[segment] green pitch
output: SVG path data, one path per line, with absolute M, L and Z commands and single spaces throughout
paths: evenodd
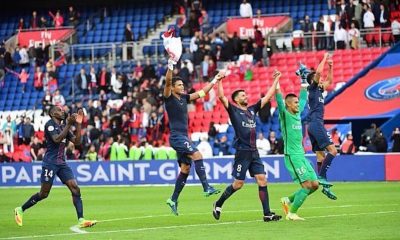
M 246 185 L 225 203 L 220 221 L 214 220 L 211 213 L 213 203 L 218 196 L 206 198 L 202 196 L 201 186 L 187 186 L 181 195 L 179 205 L 180 217 L 173 216 L 165 203 L 174 187 L 82 187 L 85 217 L 89 219 L 96 219 L 100 222 L 93 228 L 83 230 L 88 233 L 75 233 L 71 229 L 77 222 L 70 194 L 67 188 L 54 188 L 48 198 L 24 213 L 24 227 L 19 227 L 14 223 L 13 208 L 19 206 L 31 196 L 39 188 L 19 189 L 0 189 L 0 239 L 149 239 L 153 240 L 162 239 L 268 239 L 400 239 L 400 182 L 369 182 L 367 183 L 336 183 L 334 189 L 340 199 L 336 201 L 329 200 L 319 191 L 311 195 L 298 213 L 307 220 L 303 222 L 290 222 L 285 220 L 267 223 L 262 222 L 261 205 L 258 198 L 258 187 L 253 184 Z M 280 197 L 285 196 L 297 188 L 296 184 L 269 184 L 269 190 L 271 207 L 278 213 L 283 214 L 279 201 Z M 221 190 L 226 185 L 220 185 Z

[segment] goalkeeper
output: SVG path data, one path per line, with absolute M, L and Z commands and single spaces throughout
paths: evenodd
M 307 100 L 306 79 L 302 78 L 302 87 L 300 93 L 300 100 L 295 94 L 291 93 L 287 94 L 284 101 L 279 84 L 277 85 L 276 98 L 279 111 L 279 116 L 281 129 L 284 142 L 284 157 L 285 165 L 293 180 L 301 185 L 301 188 L 288 197 L 283 197 L 281 201 L 283 209 L 286 215 L 286 220 L 303 220 L 305 219 L 298 216 L 297 212 L 308 196 L 318 189 L 319 185 L 316 174 L 310 163 L 305 157 L 302 142 L 303 137 L 301 119 L 300 115 L 304 108 Z

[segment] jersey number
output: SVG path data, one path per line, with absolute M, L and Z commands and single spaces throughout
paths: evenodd
M 53 170 L 48 171 L 48 169 L 44 169 L 44 173 L 45 171 L 44 175 L 45 177 L 49 177 L 52 178 L 53 176 Z
M 242 166 L 240 163 L 239 165 L 238 165 L 236 170 L 238 171 L 236 172 L 241 172 Z
M 306 171 L 305 167 L 300 167 L 302 168 L 297 168 L 296 171 L 299 175 L 302 175 L 307 172 Z
M 189 142 L 185 141 L 184 143 L 188 150 L 189 149 L 191 152 L 193 148 L 191 147 Z

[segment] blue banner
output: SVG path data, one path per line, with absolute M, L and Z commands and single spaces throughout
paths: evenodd
M 69 162 L 68 164 L 73 171 L 77 180 L 80 185 L 130 185 L 153 184 L 174 184 L 179 171 L 177 161 L 131 161 L 109 162 Z M 385 180 L 385 160 L 384 155 L 349 155 L 336 157 L 328 173 L 329 180 L 336 181 L 381 181 Z M 41 163 L 8 163 L 6 164 L 0 164 L 0 186 L 40 186 Z M 208 178 L 210 183 L 229 183 L 233 181 L 231 174 L 233 162 L 233 158 L 215 158 L 206 160 L 204 162 Z M 269 182 L 288 182 L 292 181 L 285 167 L 283 157 L 278 155 L 262 157 Z M 199 183 L 198 179 L 193 168 L 188 179 L 188 183 Z M 307 156 L 307 157 L 315 167 L 315 156 Z M 54 185 L 60 185 L 61 183 L 57 177 Z M 249 174 L 248 177 L 249 181 L 253 181 Z

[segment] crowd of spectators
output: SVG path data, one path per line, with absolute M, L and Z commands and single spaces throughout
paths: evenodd
M 301 29 L 304 35 L 304 42 L 301 46 L 310 51 L 313 47 L 313 37 L 315 37 L 315 46 L 317 50 L 323 50 L 344 49 L 348 48 L 355 49 L 359 48 L 361 37 L 365 37 L 369 31 L 378 31 L 374 28 L 380 28 L 384 31 L 392 32 L 393 38 L 388 38 L 389 43 L 397 43 L 400 39 L 400 21 L 399 17 L 390 18 L 390 14 L 391 10 L 400 9 L 400 6 L 393 1 L 367 0 L 360 1 L 358 0 L 338 0 L 336 3 L 336 14 L 334 21 L 329 17 L 320 16 L 319 21 L 314 25 L 307 14 L 301 21 Z M 368 40 L 367 45 L 374 44 L 378 45 L 380 41 L 374 40 L 375 42 Z M 362 36 L 360 30 L 366 33 Z

